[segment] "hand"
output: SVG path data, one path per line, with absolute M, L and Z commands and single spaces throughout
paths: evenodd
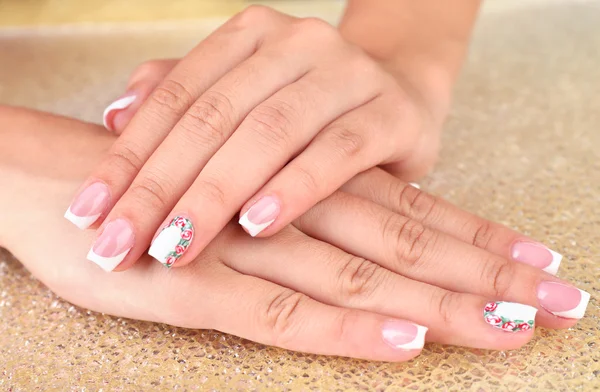
M 403 85 L 357 48 L 343 40 L 336 29 L 317 19 L 297 19 L 263 7 L 252 7 L 232 19 L 201 43 L 176 65 L 149 95 L 102 163 L 93 172 L 65 216 L 83 228 L 95 222 L 103 222 L 89 258 L 108 270 L 129 268 L 152 243 L 149 253 L 166 266 L 184 266 L 196 257 L 241 208 L 240 222 L 251 235 L 269 236 L 280 230 L 315 204 L 332 193 L 356 174 L 377 165 L 401 164 L 411 156 L 423 130 L 430 125 L 428 110 L 413 89 Z M 119 255 L 113 252 L 115 240 L 129 245 Z
M 5 223 L 0 229 L 0 239 L 40 279 L 60 295 L 81 306 L 116 315 L 168 323 L 191 328 L 212 328 L 264 343 L 301 351 L 392 361 L 406 360 L 418 354 L 422 341 L 414 338 L 412 322 L 429 327 L 427 341 L 492 349 L 511 349 L 527 343 L 534 333 L 522 315 L 531 317 L 537 307 L 536 324 L 549 328 L 571 327 L 583 315 L 589 295 L 533 266 L 552 253 L 542 245 L 504 227 L 469 214 L 410 186 L 377 169 L 359 176 L 294 223 L 309 236 L 290 226 L 270 239 L 250 239 L 235 224 L 229 224 L 191 266 L 168 273 L 144 256 L 135 267 L 123 274 L 104 274 L 81 259 L 92 235 L 82 236 L 60 221 L 57 212 L 85 171 L 97 162 L 112 141 L 92 126 L 61 118 L 12 110 L 0 114 L 0 129 L 7 146 L 0 153 L 5 158 L 0 173 L 6 180 L 6 192 L 0 193 L 0 212 Z M 48 191 L 43 194 L 23 191 L 35 185 Z M 49 263 L 47 255 L 60 254 L 62 259 Z M 509 255 L 518 255 L 520 263 L 508 260 Z M 36 138 L 22 137 L 36 129 Z M 36 221 L 36 230 L 30 230 L 30 221 Z M 556 263 L 547 266 L 555 270 Z

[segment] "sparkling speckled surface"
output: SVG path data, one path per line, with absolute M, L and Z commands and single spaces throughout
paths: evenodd
M 558 331 L 538 329 L 534 340 L 519 351 L 494 352 L 428 345 L 422 356 L 409 363 L 398 365 L 304 355 L 258 345 L 210 331 L 195 331 L 110 317 L 76 308 L 54 296 L 5 252 L 0 252 L 0 389 L 16 391 L 43 390 L 327 390 L 443 390 L 506 391 L 537 390 L 585 391 L 600 389 L 600 335 L 598 297 L 600 290 L 600 213 L 600 153 L 600 7 L 591 3 L 536 3 L 513 10 L 487 12 L 480 22 L 469 63 L 458 88 L 454 110 L 445 132 L 443 157 L 436 171 L 423 184 L 423 188 L 442 195 L 469 210 L 498 221 L 545 241 L 566 256 L 559 274 L 593 295 L 587 315 L 574 329 Z M 129 40 L 122 39 L 110 29 L 84 28 L 75 36 L 64 30 L 41 35 L 33 32 L 0 38 L 0 102 L 23 105 L 97 121 L 104 105 L 119 94 L 129 70 L 144 58 L 180 55 L 213 26 L 188 24 L 151 31 L 126 29 Z

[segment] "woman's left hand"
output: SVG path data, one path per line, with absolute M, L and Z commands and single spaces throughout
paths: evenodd
M 193 260 L 241 208 L 240 222 L 251 235 L 269 236 L 277 232 L 341 186 L 358 173 L 378 165 L 391 165 L 401 172 L 404 164 L 408 165 L 405 178 L 420 174 L 415 168 L 412 155 L 425 144 L 437 151 L 437 135 L 427 142 L 428 128 L 434 126 L 429 109 L 415 89 L 401 83 L 357 47 L 346 42 L 335 28 L 317 19 L 298 19 L 264 7 L 250 7 L 229 21 L 198 45 L 161 80 L 141 105 L 105 159 L 85 182 L 65 216 L 82 228 L 104 221 L 89 258 L 108 269 L 128 269 L 154 241 L 148 252 L 166 266 L 182 266 Z M 113 256 L 109 245 L 115 238 L 129 244 L 128 252 Z M 189 230 L 187 241 L 179 241 L 178 230 Z M 114 108 L 136 99 L 133 95 L 127 95 Z M 431 167 L 431 157 L 423 156 L 423 167 Z M 108 109 L 106 123 L 115 122 Z

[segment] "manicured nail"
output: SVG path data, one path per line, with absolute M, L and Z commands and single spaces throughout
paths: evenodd
M 150 248 L 148 254 L 169 268 L 186 252 L 190 245 L 194 235 L 194 230 L 192 222 L 188 219 L 181 216 L 177 216 L 171 220 L 169 224 L 165 226 L 152 243 Z
M 101 234 L 97 239 L 88 254 L 87 259 L 95 263 L 108 272 L 114 270 L 126 256 L 134 244 L 134 232 L 132 227 L 129 222 L 123 219 L 116 219 L 105 226 Z
M 410 185 L 417 189 L 421 189 L 419 184 L 415 183 L 411 183 L 413 182 L 409 183 L 409 185 Z
M 407 350 L 418 349 L 422 349 L 425 342 L 425 335 L 429 328 L 409 322 L 400 320 L 387 320 L 382 327 L 382 337 L 387 344 L 395 348 Z
M 484 308 L 484 318 L 485 322 L 497 328 L 499 328 L 505 331 L 513 332 L 526 331 L 531 330 L 534 326 L 537 309 L 531 306 L 516 303 L 499 301 L 487 303 Z
M 265 196 L 260 199 L 253 205 L 250 208 L 239 220 L 239 224 L 243 226 L 249 233 L 253 237 L 257 235 L 274 222 L 280 211 L 280 205 L 278 199 L 272 196 Z
M 82 230 L 87 228 L 97 220 L 107 207 L 109 200 L 109 191 L 107 186 L 100 182 L 95 182 L 87 187 L 77 195 L 63 216 Z
M 590 299 L 590 294 L 574 287 L 555 282 L 546 281 L 539 284 L 537 290 L 537 295 L 541 306 L 549 312 L 557 316 L 566 318 L 577 319 L 583 318 Z
M 103 117 L 103 123 L 105 127 L 110 130 L 114 131 L 114 117 L 116 113 L 120 110 L 126 109 L 128 107 L 134 102 L 137 97 L 135 94 L 126 94 L 126 95 L 118 99 L 112 103 L 104 110 Z
M 562 255 L 549 249 L 542 244 L 531 242 L 520 241 L 513 244 L 511 251 L 511 256 L 513 260 L 534 266 L 543 270 L 553 275 L 557 273 L 563 257 Z

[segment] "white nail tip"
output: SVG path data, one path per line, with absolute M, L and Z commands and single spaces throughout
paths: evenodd
M 417 189 L 421 189 L 420 185 L 416 183 L 411 182 L 411 183 L 408 184 L 410 185 Z
M 128 249 L 122 253 L 116 256 L 112 257 L 105 257 L 98 255 L 91 249 L 88 254 L 87 257 L 88 260 L 93 262 L 102 268 L 104 271 L 109 272 L 113 271 L 121 262 L 127 255 L 130 249 Z
M 409 350 L 418 349 L 423 349 L 425 342 L 425 336 L 429 328 L 415 324 L 417 328 L 417 334 L 415 338 L 410 342 L 400 345 L 394 346 L 399 349 Z
M 181 239 L 181 229 L 175 226 L 170 226 L 161 231 L 161 232 L 152 243 L 150 248 L 148 254 L 163 264 L 167 264 L 166 263 L 169 253 L 173 251 L 178 244 Z
M 589 301 L 591 297 L 590 294 L 582 290 L 578 289 L 581 294 L 581 298 L 578 306 L 573 309 L 565 311 L 557 312 L 550 312 L 553 314 L 560 317 L 574 319 L 580 319 L 584 317 Z
M 106 129 L 111 129 L 107 123 L 107 117 L 110 112 L 114 110 L 121 110 L 126 108 L 134 102 L 137 96 L 133 95 L 131 96 L 124 97 L 115 101 L 111 104 L 104 110 L 103 117 L 103 123 Z
M 79 229 L 84 230 L 90 226 L 99 218 L 101 214 L 98 214 L 90 216 L 85 216 L 83 217 L 73 214 L 69 208 L 64 214 L 64 218 L 65 218 L 79 228 Z
M 251 222 L 248 218 L 248 211 L 240 218 L 238 223 L 246 229 L 253 238 L 265 229 L 275 221 L 274 219 L 262 224 L 255 224 Z
M 562 255 L 556 252 L 549 249 L 548 249 L 552 255 L 553 260 L 552 260 L 551 264 L 542 270 L 550 274 L 555 275 L 557 274 L 559 267 L 562 261 L 563 257 Z

